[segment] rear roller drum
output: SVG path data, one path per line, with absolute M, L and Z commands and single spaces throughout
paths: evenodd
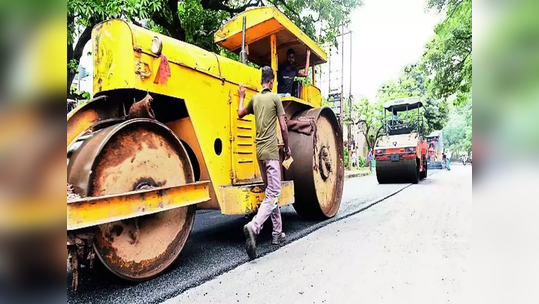
M 150 189 L 156 187 L 181 185 L 194 182 L 193 170 L 188 156 L 181 143 L 167 127 L 157 122 L 145 119 L 134 119 L 98 131 L 84 141 L 71 158 L 68 167 L 68 181 L 74 185 L 76 192 L 83 196 L 99 196 L 123 193 L 136 190 Z M 191 231 L 194 221 L 196 206 L 188 206 L 145 216 L 96 226 L 94 246 L 96 254 L 106 267 L 116 275 L 125 279 L 137 281 L 148 279 L 160 274 L 177 259 Z
M 380 184 L 395 183 L 418 183 L 419 179 L 419 169 L 417 161 L 408 159 L 409 160 L 401 160 L 397 162 L 385 161 L 377 161 L 376 171 L 377 179 Z
M 376 170 L 376 174 L 377 180 L 379 184 L 386 184 L 392 182 L 387 174 L 385 174 L 384 170 L 379 167 L 377 162 Z
M 285 171 L 286 180 L 294 180 L 295 194 L 295 200 L 294 207 L 300 216 L 323 219 L 334 217 L 340 206 L 344 182 L 343 144 L 341 131 L 333 111 L 326 107 L 303 111 L 295 115 L 292 119 L 306 121 L 310 119 L 316 124 L 315 131 L 308 134 L 293 131 L 289 132 L 289 142 L 294 160 L 289 170 Z

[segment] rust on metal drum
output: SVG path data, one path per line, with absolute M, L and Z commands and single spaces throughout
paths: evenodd
M 310 134 L 293 131 L 289 132 L 289 143 L 294 161 L 285 174 L 286 179 L 294 181 L 295 202 L 294 206 L 297 212 L 303 216 L 319 218 L 331 218 L 336 214 L 340 206 L 344 182 L 344 158 L 342 133 L 333 111 L 327 107 L 306 110 L 296 114 L 291 118 L 298 121 L 302 118 L 309 117 L 314 119 L 316 123 L 315 131 Z
M 68 161 L 68 182 L 74 186 L 75 192 L 83 197 L 90 197 L 117 194 L 160 187 L 189 184 L 194 182 L 193 170 L 185 149 L 175 135 L 163 124 L 147 119 L 134 119 L 96 131 L 84 139 Z M 131 280 L 144 280 L 159 274 L 167 268 L 179 255 L 189 235 L 193 225 L 196 206 L 192 205 L 144 216 L 100 225 L 96 227 L 94 247 L 97 255 L 107 268 L 120 277 Z

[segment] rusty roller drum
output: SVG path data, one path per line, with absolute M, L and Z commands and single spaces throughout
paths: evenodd
M 324 219 L 333 217 L 337 212 L 340 206 L 344 182 L 344 155 L 342 134 L 333 111 L 326 107 L 311 109 L 297 113 L 290 119 L 295 120 L 313 120 L 316 126 L 311 134 L 307 134 L 294 131 L 289 131 L 289 143 L 294 161 L 285 174 L 286 180 L 294 180 L 295 200 L 294 207 L 300 216 L 312 218 Z
M 75 143 L 78 147 L 69 159 L 68 170 L 68 182 L 74 186 L 75 192 L 84 197 L 117 194 L 156 187 L 181 185 L 194 182 L 193 170 L 185 148 L 172 131 L 162 124 L 148 119 L 133 119 L 97 131 Z M 96 253 L 105 266 L 116 275 L 125 279 L 136 281 L 148 279 L 161 273 L 177 259 L 192 229 L 196 209 L 195 205 L 135 218 L 96 226 L 94 246 Z
M 405 160 L 401 159 L 397 162 L 385 161 L 376 161 L 376 171 L 377 179 L 380 184 L 393 183 L 419 183 L 419 167 L 416 160 L 412 159 Z

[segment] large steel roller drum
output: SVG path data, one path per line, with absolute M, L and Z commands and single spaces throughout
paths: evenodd
M 321 219 L 334 217 L 339 209 L 341 201 L 344 182 L 344 158 L 342 133 L 334 113 L 330 108 L 324 107 L 302 111 L 296 114 L 290 119 L 297 120 L 312 120 L 316 126 L 311 134 L 307 134 L 294 131 L 289 131 L 289 143 L 294 161 L 288 170 L 285 170 L 285 179 L 294 181 L 295 195 L 294 207 L 301 216 Z
M 68 182 L 73 185 L 75 192 L 83 197 L 125 193 L 131 191 L 157 187 L 181 185 L 194 182 L 193 170 L 188 156 L 180 140 L 163 124 L 147 119 L 132 119 L 94 132 L 83 137 L 73 144 L 67 170 Z M 196 209 L 194 205 L 136 218 L 95 226 L 95 236 L 94 247 L 97 255 L 106 267 L 120 277 L 130 280 L 145 280 L 160 274 L 177 259 L 192 229 Z
M 416 159 L 408 159 L 404 160 L 402 159 L 397 162 L 387 161 L 377 161 L 376 166 L 376 172 L 377 178 L 379 183 L 383 184 L 388 183 L 418 183 L 420 176 L 419 171 L 419 167 L 417 163 Z

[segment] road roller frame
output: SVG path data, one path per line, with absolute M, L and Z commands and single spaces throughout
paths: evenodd
M 94 60 L 94 99 L 70 113 L 67 118 L 68 183 L 81 198 L 68 203 L 67 224 L 70 252 L 78 264 L 95 252 L 106 267 L 121 277 L 131 280 L 144 280 L 159 274 L 178 256 L 190 232 L 195 213 L 193 208 L 219 210 L 224 214 L 247 214 L 255 212 L 264 197 L 264 189 L 256 156 L 256 133 L 254 116 L 237 117 L 239 84 L 246 86 L 246 99 L 251 98 L 260 88 L 261 70 L 120 20 L 108 20 L 94 27 L 91 40 Z M 292 204 L 300 215 L 322 219 L 333 217 L 339 209 L 344 182 L 343 146 L 342 131 L 332 110 L 321 106 L 321 91 L 314 85 L 302 85 L 297 81 L 294 96 L 282 98 L 290 136 L 289 142 L 294 160 L 289 170 L 282 169 L 282 191 L 278 201 L 280 206 Z M 270 65 L 275 73 L 288 48 L 294 48 L 298 57 L 297 68 L 304 66 L 305 51 L 310 50 L 314 84 L 314 65 L 326 63 L 327 57 L 321 48 L 274 7 L 264 7 L 244 12 L 224 25 L 214 36 L 216 44 L 238 54 L 244 49 L 248 61 L 259 66 Z M 132 242 L 136 246 L 150 230 L 143 225 L 145 219 L 175 212 L 182 225 L 163 254 L 152 256 L 137 256 L 138 252 L 120 249 Z M 174 174 L 175 166 L 181 166 L 181 179 Z M 281 148 L 283 144 L 277 125 L 278 144 Z M 129 231 L 128 243 L 122 240 Z
M 417 98 L 405 98 L 401 99 L 391 100 L 384 103 L 384 134 L 378 141 L 374 150 L 376 165 L 377 178 L 380 183 L 405 182 L 418 183 L 420 179 L 427 178 L 427 142 L 425 138 L 423 115 L 420 110 L 423 106 L 422 102 Z M 386 111 L 392 114 L 392 118 L 387 118 Z

